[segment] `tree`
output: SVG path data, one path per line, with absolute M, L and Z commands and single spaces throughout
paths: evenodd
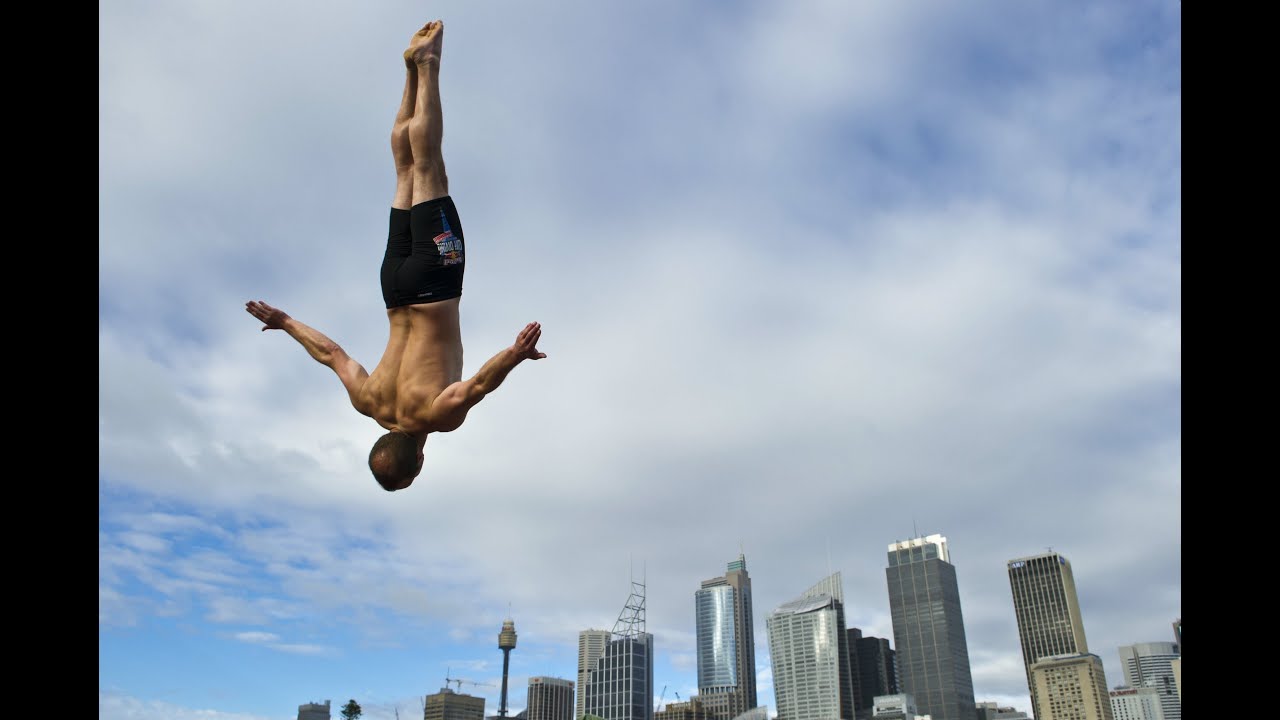
M 344 720 L 356 720 L 362 716 L 362 710 L 360 706 L 354 699 L 350 699 L 342 708 L 340 714 Z

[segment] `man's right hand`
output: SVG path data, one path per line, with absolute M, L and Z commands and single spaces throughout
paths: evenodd
M 516 341 L 511 348 L 520 360 L 530 359 L 535 360 L 546 358 L 546 354 L 537 350 L 536 346 L 541 336 L 541 323 L 531 322 L 519 333 Z
M 277 309 L 262 301 L 248 301 L 245 310 L 264 324 L 262 331 L 270 329 L 283 329 L 285 321 L 290 318 L 284 311 Z

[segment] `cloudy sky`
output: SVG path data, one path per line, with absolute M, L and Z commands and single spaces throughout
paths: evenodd
M 575 677 L 577 632 L 614 626 L 636 579 L 646 586 L 647 626 L 656 644 L 655 703 L 695 694 L 693 591 L 743 552 L 753 581 L 760 702 L 775 709 L 764 617 L 831 572 L 842 573 L 849 624 L 892 641 L 885 571 L 888 544 L 936 532 L 948 538 L 958 575 L 976 697 L 1030 711 L 1005 562 L 1054 549 L 1073 562 L 1089 645 L 1119 685 L 1118 646 L 1169 639 L 1181 608 L 1181 6 L 1174 2 L 645 2 L 280 2 L 120 0 L 99 5 L 99 717 L 103 720 L 292 720 L 303 702 L 357 699 L 367 720 L 420 717 L 422 699 L 455 677 L 496 715 L 503 662 L 496 641 L 504 617 L 514 618 L 520 643 L 511 657 L 509 710 L 523 710 L 528 676 Z M 521 365 L 457 432 L 431 437 L 423 476 L 406 492 L 385 493 L 368 474 L 367 451 L 382 430 L 350 407 L 339 381 L 282 332 L 263 333 L 243 304 L 261 298 L 325 332 L 372 370 L 388 335 L 378 276 L 394 179 L 388 137 L 405 78 L 400 55 L 413 31 L 433 17 L 446 20 L 442 73 L 446 164 L 468 243 L 462 314 L 467 376 L 536 319 L 548 359 Z

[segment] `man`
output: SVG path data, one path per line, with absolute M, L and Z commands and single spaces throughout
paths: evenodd
M 519 332 L 514 344 L 490 358 L 471 379 L 462 381 L 463 354 L 458 314 L 465 259 L 464 237 L 456 208 L 450 197 L 441 150 L 442 114 L 438 80 L 444 23 L 432 20 L 413 35 L 404 56 L 407 80 L 390 139 L 396 171 L 396 186 L 390 213 L 390 229 L 381 271 L 381 286 L 390 325 L 389 341 L 381 359 L 371 375 L 330 338 L 260 300 L 246 303 L 246 311 L 263 323 L 263 330 L 285 330 L 317 361 L 331 368 L 342 382 L 355 409 L 389 430 L 374 443 L 368 463 L 379 484 L 389 492 L 407 488 L 422 470 L 426 440 L 431 433 L 455 431 L 464 421 L 469 410 L 497 388 L 520 361 L 546 358 L 537 348 L 542 326 L 531 322 Z

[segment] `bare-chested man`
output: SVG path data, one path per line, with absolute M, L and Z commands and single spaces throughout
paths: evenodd
M 381 285 L 390 326 L 389 339 L 384 354 L 371 375 L 330 338 L 264 302 L 248 301 L 246 310 L 265 325 L 261 330 L 280 329 L 292 336 L 317 361 L 331 368 L 341 380 L 355 409 L 389 431 L 374 443 L 368 463 L 379 484 L 390 492 L 408 487 L 422 470 L 424 446 L 430 433 L 455 431 L 464 421 L 470 409 L 498 387 L 519 362 L 547 357 L 536 348 L 542 331 L 539 323 L 530 323 L 519 332 L 514 344 L 494 355 L 471 379 L 461 380 L 463 360 L 459 313 L 465 257 L 462 227 L 449 190 L 442 154 L 442 111 L 438 81 L 444 23 L 432 20 L 414 34 L 404 55 L 407 81 L 390 139 L 396 172 L 396 186 L 390 212 L 390 231 L 381 270 Z

